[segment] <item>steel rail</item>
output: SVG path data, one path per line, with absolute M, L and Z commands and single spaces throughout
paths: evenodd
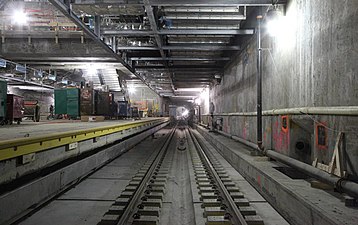
M 150 167 L 146 173 L 145 177 L 142 180 L 139 186 L 135 192 L 131 200 L 127 206 L 126 207 L 120 219 L 117 224 L 118 225 L 122 225 L 127 224 L 129 217 L 135 209 L 135 206 L 138 202 L 145 188 L 148 184 L 151 177 L 152 176 L 155 169 L 158 165 L 161 160 L 162 159 L 163 159 L 168 149 L 169 144 L 170 144 L 175 132 L 176 128 L 177 127 L 174 127 L 169 135 L 167 139 L 160 149 L 155 157 L 155 158 Z
M 18 138 L 12 140 L 0 141 L 0 161 L 13 158 L 24 155 L 34 153 L 45 150 L 73 143 L 91 139 L 115 133 L 129 129 L 155 123 L 164 123 L 168 121 L 168 119 L 153 119 L 155 120 L 133 122 L 129 123 L 87 129 L 74 131 L 66 132 L 55 134 L 45 135 L 36 137 Z
M 234 201 L 230 195 L 230 194 L 221 180 L 219 176 L 208 157 L 208 155 L 202 147 L 190 129 L 189 128 L 189 133 L 197 150 L 198 154 L 202 156 L 203 162 L 207 167 L 210 171 L 217 183 L 220 190 L 223 195 L 224 199 L 229 203 L 228 207 L 234 214 L 232 218 L 234 223 L 234 224 L 247 225 L 247 223 Z

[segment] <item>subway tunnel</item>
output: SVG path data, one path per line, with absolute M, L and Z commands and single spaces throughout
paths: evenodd
M 124 224 L 165 225 L 263 224 L 324 225 L 358 224 L 358 39 L 358 0 L 196 0 L 0 0 L 0 224 L 40 225 L 45 224 L 87 224 L 110 225 Z

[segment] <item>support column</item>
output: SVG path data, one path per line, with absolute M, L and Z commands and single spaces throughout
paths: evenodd
M 258 15 L 257 18 L 258 27 L 257 30 L 257 144 L 259 148 L 259 149 L 263 150 L 262 131 L 262 57 L 261 36 L 261 31 L 262 15 Z

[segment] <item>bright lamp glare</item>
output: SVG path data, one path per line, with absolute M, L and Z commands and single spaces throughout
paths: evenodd
M 202 99 L 206 99 L 208 96 L 208 91 L 205 89 L 204 91 L 200 93 L 200 98 Z
M 97 70 L 93 65 L 89 65 L 87 66 L 88 70 L 87 68 L 87 74 L 90 75 L 95 75 L 97 72 Z
M 201 99 L 200 98 L 197 98 L 196 97 L 195 102 L 197 105 L 201 105 Z
M 283 15 L 270 19 L 267 23 L 267 30 L 268 32 L 271 36 L 276 38 L 279 47 L 283 48 L 287 48 L 292 47 L 292 46 L 295 42 L 296 26 L 295 21 L 295 17 L 289 16 L 281 16 Z
M 188 112 L 190 111 L 186 110 L 182 112 L 182 116 L 185 117 L 190 113 Z
M 135 89 L 133 86 L 130 86 L 129 88 L 128 86 L 128 90 L 129 94 L 134 94 L 136 90 Z
M 267 26 L 268 31 L 270 35 L 275 37 L 279 36 L 282 32 L 285 32 L 281 18 L 278 18 L 268 21 Z
M 25 12 L 21 11 L 15 11 L 13 14 L 12 18 L 13 22 L 19 25 L 23 25 L 27 23 L 28 19 L 27 14 Z

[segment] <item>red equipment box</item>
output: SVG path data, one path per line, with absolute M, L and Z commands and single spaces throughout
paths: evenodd
M 20 123 L 23 117 L 24 111 L 24 100 L 22 96 L 12 95 L 14 94 L 8 94 L 7 97 L 7 113 L 6 117 L 10 124 L 14 121 L 17 121 L 18 125 Z

